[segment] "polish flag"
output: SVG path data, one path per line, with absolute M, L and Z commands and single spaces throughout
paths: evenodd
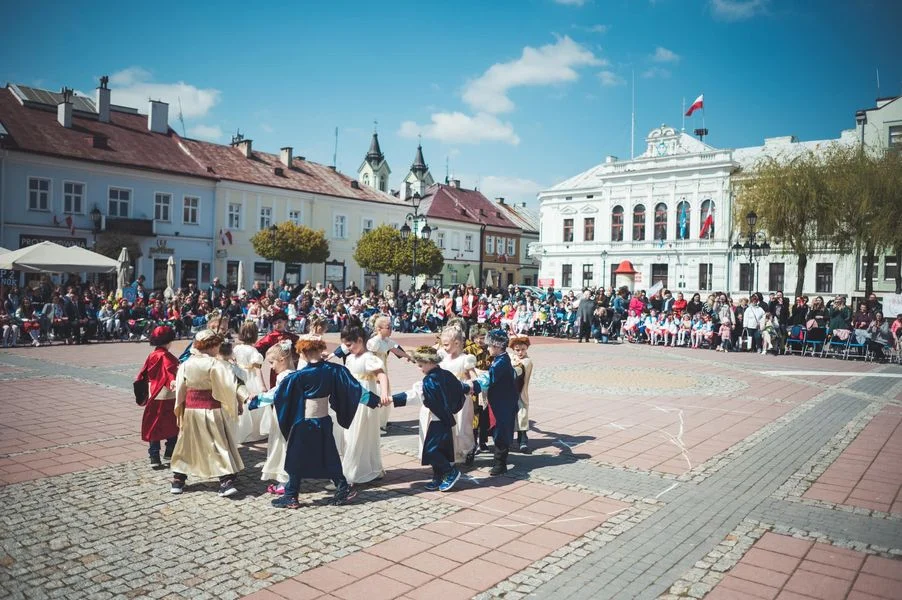
M 703 223 L 699 236 L 699 238 L 704 238 L 705 236 L 713 226 L 714 222 L 713 211 L 708 214 Z
M 72 215 L 70 215 L 66 217 L 65 221 L 70 231 L 70 235 L 74 236 L 75 232 L 75 227 L 74 222 L 71 216 Z
M 221 245 L 226 245 L 226 239 L 224 233 L 222 229 L 221 228 L 219 232 Z
M 233 242 L 232 234 L 231 231 L 227 230 L 225 233 L 225 235 L 228 241 L 228 242 L 230 246 Z
M 694 101 L 685 114 L 685 116 L 691 116 L 696 110 L 704 108 L 704 98 L 702 94 Z

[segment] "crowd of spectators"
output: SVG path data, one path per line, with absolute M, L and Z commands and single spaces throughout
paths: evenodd
M 272 313 L 286 312 L 291 330 L 305 333 L 308 319 L 314 314 L 326 318 L 330 331 L 339 331 L 353 316 L 368 324 L 379 315 L 390 316 L 395 332 L 437 332 L 449 318 L 456 316 L 488 328 L 503 328 L 518 334 L 575 338 L 580 342 L 624 342 L 780 354 L 801 340 L 822 355 L 836 340 L 852 343 L 864 354 L 880 359 L 899 355 L 902 315 L 887 320 L 874 293 L 861 302 L 853 313 L 843 295 L 830 299 L 801 297 L 791 302 L 780 292 L 735 298 L 723 292 L 687 296 L 664 289 L 648 297 L 643 290 L 600 288 L 566 292 L 513 285 L 497 289 L 482 289 L 463 284 L 447 288 L 426 288 L 394 291 L 390 284 L 382 290 L 362 290 L 353 282 L 342 291 L 330 284 L 254 283 L 249 289 L 229 290 L 217 277 L 206 290 L 190 284 L 167 297 L 162 290 L 148 290 L 141 275 L 124 295 L 98 284 L 83 284 L 76 279 L 54 289 L 46 277 L 37 285 L 10 289 L 0 311 L 4 347 L 22 343 L 36 346 L 51 342 L 78 344 L 109 340 L 143 340 L 156 324 L 170 324 L 182 338 L 205 326 L 208 315 L 217 311 L 236 332 L 245 321 L 254 321 L 262 332 L 268 330 Z

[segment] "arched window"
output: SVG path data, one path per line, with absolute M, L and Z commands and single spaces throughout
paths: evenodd
M 713 238 L 715 234 L 714 219 L 714 214 L 715 206 L 712 200 L 706 199 L 701 203 L 700 212 L 701 228 L 699 237 L 702 239 L 709 239 Z
M 623 242 L 623 214 L 624 212 L 622 206 L 618 206 L 613 207 L 612 214 L 611 237 L 611 242 Z
M 633 235 L 632 237 L 633 241 L 643 241 L 645 238 L 645 209 L 644 205 L 640 204 L 635 206 L 633 216 Z
M 362 183 L 365 185 L 370 185 L 370 178 L 368 173 L 364 173 L 362 177 Z
M 677 207 L 677 239 L 681 240 L 685 240 L 689 239 L 689 235 L 691 224 L 691 211 L 689 203 L 686 201 L 681 201 Z
M 667 240 L 667 235 L 668 218 L 667 211 L 667 205 L 664 203 L 658 203 L 655 208 L 654 219 L 654 240 Z

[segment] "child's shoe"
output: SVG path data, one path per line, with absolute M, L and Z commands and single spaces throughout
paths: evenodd
M 182 494 L 185 486 L 185 481 L 178 479 L 174 478 L 171 483 L 171 490 L 170 490 L 172 494 Z
M 334 506 L 340 506 L 348 503 L 357 496 L 357 489 L 352 486 L 345 486 L 337 489 L 333 498 L 330 504 Z
M 435 491 L 439 490 L 442 480 L 438 479 L 434 479 L 424 484 L 424 489 L 427 491 Z
M 456 467 L 452 467 L 452 469 L 444 478 L 440 484 L 438 488 L 440 492 L 446 492 L 450 491 L 461 477 L 461 473 Z
M 218 494 L 221 497 L 228 497 L 233 495 L 237 493 L 238 491 L 234 484 L 234 479 L 229 479 L 221 482 L 220 487 Z
M 150 455 L 150 464 L 153 469 L 157 469 L 162 468 L 162 462 L 159 454 Z
M 276 508 L 293 509 L 297 509 L 301 506 L 296 497 L 285 495 L 281 497 L 271 501 L 272 506 Z
M 267 493 L 275 495 L 283 495 L 285 490 L 284 485 L 280 484 L 270 484 L 267 488 Z

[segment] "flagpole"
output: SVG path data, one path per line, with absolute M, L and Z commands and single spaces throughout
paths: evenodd
M 631 159 L 632 161 L 635 157 L 634 151 L 635 147 L 634 141 L 635 137 L 635 73 L 633 69 L 632 74 L 632 96 L 631 119 Z
M 685 132 L 685 115 L 686 111 L 685 102 L 685 97 L 683 97 L 682 102 L 682 109 L 681 113 L 682 117 L 682 121 L 681 132 Z

